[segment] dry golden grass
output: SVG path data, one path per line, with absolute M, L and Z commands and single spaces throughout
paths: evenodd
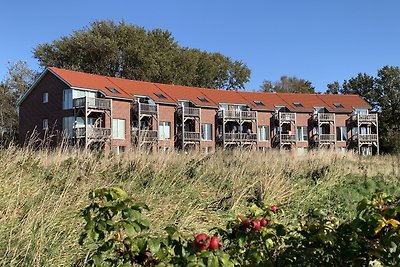
M 170 224 L 177 225 L 183 231 L 188 233 L 207 229 L 212 226 L 223 224 L 227 216 L 234 212 L 242 212 L 249 202 L 258 200 L 285 204 L 297 213 L 302 211 L 319 200 L 343 182 L 343 177 L 379 177 L 390 184 L 396 184 L 400 176 L 398 156 L 386 156 L 362 158 L 350 153 L 344 154 L 322 151 L 299 155 L 278 151 L 263 152 L 243 151 L 219 151 L 208 155 L 191 152 L 187 154 L 177 152 L 148 154 L 143 152 L 131 151 L 121 155 L 110 154 L 106 155 L 66 149 L 50 150 L 43 149 L 38 151 L 12 147 L 0 151 L 1 166 L 0 173 L 0 262 L 1 266 L 69 266 L 81 256 L 82 251 L 77 242 L 83 222 L 78 213 L 88 202 L 88 194 L 92 189 L 116 184 L 127 190 L 135 200 L 147 203 L 151 209 L 146 215 L 152 223 L 152 232 L 157 233 Z

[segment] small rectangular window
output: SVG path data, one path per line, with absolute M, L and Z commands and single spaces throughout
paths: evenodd
M 44 130 L 48 130 L 48 119 L 43 119 L 42 124 L 42 129 Z
M 73 104 L 72 89 L 68 89 L 63 91 L 63 108 L 64 110 L 68 109 L 72 109 Z
M 347 127 L 343 126 L 344 127 L 336 127 L 336 140 L 339 141 L 347 141 Z
M 211 141 L 212 139 L 212 124 L 201 124 L 201 139 L 207 141 Z
M 112 135 L 113 139 L 125 139 L 125 119 L 113 119 L 112 122 Z
M 42 98 L 43 103 L 48 103 L 48 92 L 44 92 Z
M 308 141 L 308 139 L 307 126 L 301 126 L 297 127 L 297 141 Z
M 340 103 L 334 103 L 334 106 L 337 108 L 344 108 L 344 106 Z
M 263 102 L 261 101 L 252 101 L 258 106 L 265 106 Z
M 208 103 L 209 102 L 206 98 L 202 97 L 197 97 L 201 102 Z
M 265 141 L 269 140 L 269 126 L 258 126 L 258 140 L 261 141 Z
M 120 92 L 114 88 L 112 87 L 104 87 L 112 93 L 116 94 L 120 94 Z
M 303 105 L 302 104 L 298 102 L 295 102 L 293 103 L 295 107 L 303 107 Z
M 154 93 L 158 98 L 162 99 L 166 99 L 166 96 L 164 94 L 160 93 Z
M 160 121 L 159 124 L 159 130 L 158 132 L 160 141 L 161 140 L 166 140 L 171 139 L 171 124 L 170 122 Z

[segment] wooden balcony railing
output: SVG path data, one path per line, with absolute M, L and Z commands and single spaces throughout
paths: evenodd
M 98 98 L 86 97 L 81 97 L 83 98 L 79 98 L 73 99 L 73 107 L 76 108 L 83 108 L 85 107 L 93 109 L 106 110 L 110 110 L 111 108 L 111 100 L 109 99 Z
M 221 118 L 225 117 L 225 119 L 229 119 L 246 120 L 256 120 L 257 116 L 257 115 L 256 111 L 249 111 L 231 110 L 221 110 L 218 112 L 218 116 Z
M 335 120 L 335 118 L 334 114 L 330 113 L 318 113 L 317 115 L 317 119 L 320 121 L 326 121 L 330 122 Z
M 335 135 L 333 134 L 318 134 L 320 135 L 316 135 L 318 136 L 318 140 L 320 143 L 324 143 L 329 142 L 327 143 L 335 142 Z
M 293 134 L 281 134 L 280 137 L 280 141 L 281 143 L 288 142 L 295 142 L 296 140 L 296 136 Z
M 358 121 L 368 122 L 372 122 L 377 121 L 378 117 L 377 119 L 377 114 L 357 114 L 357 117 L 355 117 L 359 120 Z
M 236 142 L 234 141 L 243 142 L 253 142 L 257 141 L 257 134 L 253 133 L 225 133 L 224 136 L 224 140 L 228 142 Z
M 187 117 L 199 117 L 200 115 L 200 108 L 185 107 L 183 108 L 184 116 Z
M 89 139 L 105 139 L 110 137 L 111 135 L 111 129 L 109 128 L 101 128 L 91 127 L 83 128 L 85 127 L 81 128 L 76 128 L 75 131 L 75 136 L 78 138 L 84 138 L 86 134 L 86 130 L 87 130 L 87 134 Z
M 158 140 L 158 132 L 155 130 L 139 130 L 137 134 L 140 142 L 153 142 Z
M 139 103 L 139 107 L 140 107 L 139 109 L 141 114 L 148 114 L 152 115 L 153 114 L 157 114 L 157 105 L 153 104 L 151 104 Z
M 281 112 L 279 112 L 279 117 L 278 117 L 280 121 L 287 121 L 292 122 L 290 121 L 295 121 L 296 115 L 295 113 Z
M 184 141 L 200 141 L 200 133 L 198 132 L 184 132 L 183 138 L 184 136 Z
M 360 142 L 377 142 L 378 140 L 378 135 L 376 134 L 359 134 L 358 137 Z

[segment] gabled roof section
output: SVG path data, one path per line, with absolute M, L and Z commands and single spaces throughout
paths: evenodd
M 258 92 L 248 92 L 240 91 L 239 94 L 244 98 L 251 104 L 250 107 L 255 110 L 269 110 L 274 111 L 276 108 L 276 106 L 285 106 L 289 108 L 290 110 L 290 108 L 285 101 L 280 98 L 276 93 Z M 265 105 L 263 106 L 259 106 L 254 102 L 256 101 L 260 101 Z
M 125 98 L 133 98 L 127 93 L 120 87 L 111 81 L 114 78 L 98 75 L 85 73 L 81 72 L 62 69 L 57 68 L 53 67 L 50 67 L 49 70 L 58 76 L 68 84 L 72 87 L 88 89 L 97 90 L 108 96 L 112 97 Z M 120 93 L 114 93 L 106 88 L 114 88 Z
M 194 87 L 183 86 L 177 85 L 170 85 L 155 83 L 154 85 L 163 91 L 171 97 L 172 97 L 174 101 L 178 103 L 180 101 L 184 100 L 188 100 L 190 101 L 197 106 L 210 107 L 218 108 L 218 104 L 216 103 L 211 99 L 206 96 L 203 92 L 205 89 Z M 198 98 L 204 98 L 209 102 L 203 102 Z
M 319 94 L 321 95 L 316 95 L 325 103 L 324 107 L 325 105 L 329 111 L 334 112 L 351 112 L 356 108 L 363 108 L 370 109 L 372 108 L 370 104 L 364 100 L 361 96 L 357 95 L 348 95 L 328 94 Z M 342 108 L 334 105 L 336 104 L 340 104 L 344 107 Z
M 114 84 L 123 89 L 128 94 L 130 98 L 134 98 L 137 95 L 146 96 L 153 100 L 157 103 L 175 103 L 176 101 L 166 93 L 153 83 L 149 82 L 131 80 L 119 78 L 110 78 Z M 166 98 L 161 98 L 156 95 L 162 94 Z
M 285 101 L 290 108 L 292 110 L 296 112 L 311 112 L 313 111 L 315 107 L 325 107 L 327 106 L 325 102 L 320 99 L 317 94 L 305 94 L 285 93 L 277 93 L 277 94 L 281 99 Z

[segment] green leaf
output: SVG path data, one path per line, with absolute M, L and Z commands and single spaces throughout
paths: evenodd
M 149 239 L 147 243 L 148 245 L 149 250 L 153 253 L 154 253 L 154 254 L 158 252 L 160 248 L 160 241 L 156 239 Z
M 102 260 L 102 255 L 100 254 L 96 254 L 92 256 L 93 262 L 94 260 L 95 265 L 100 267 L 105 265 L 105 263 L 103 259 Z

